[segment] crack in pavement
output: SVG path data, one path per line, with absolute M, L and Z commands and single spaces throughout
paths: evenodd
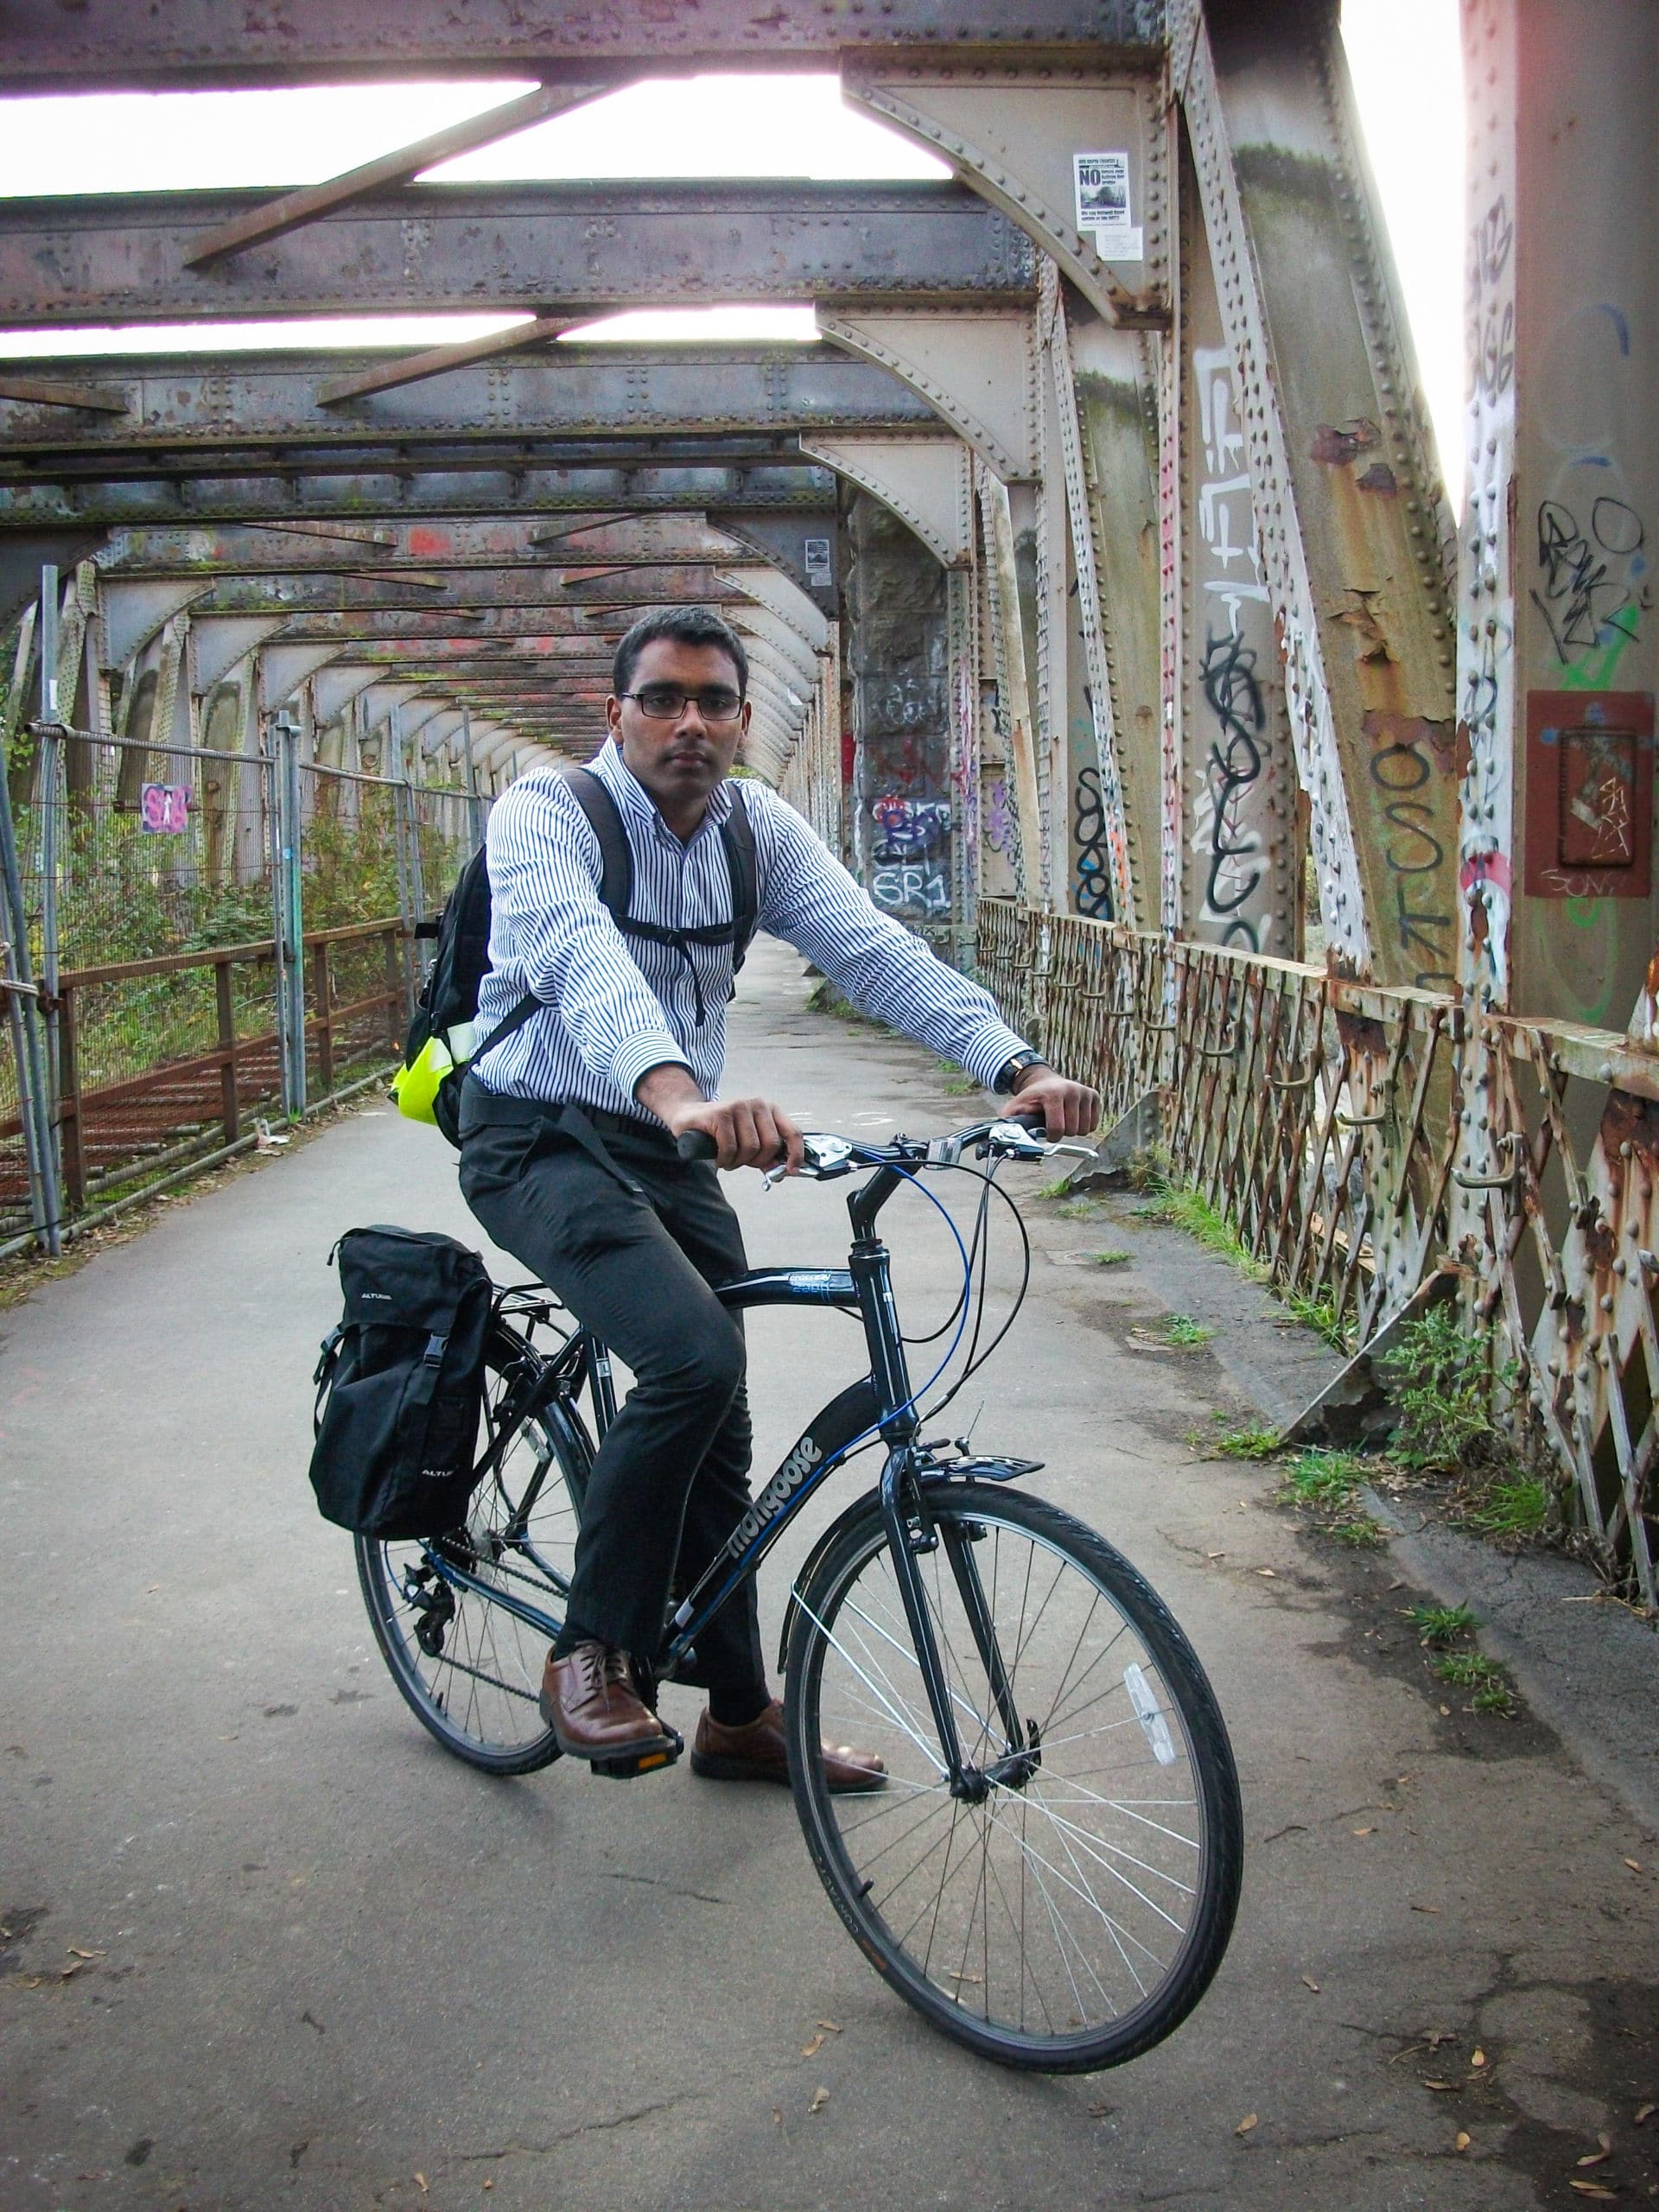
M 512 2142 L 499 2149 L 452 2154 L 446 2163 L 461 2164 L 499 2162 L 518 2156 L 544 2156 L 588 2133 L 613 2131 L 688 2103 L 702 2101 L 705 2092 L 687 2092 L 607 2118 L 588 2121 L 558 2133 L 543 2143 Z
M 601 1876 L 605 1879 L 659 1888 L 674 1896 L 726 1906 L 730 1901 L 714 1894 L 677 1885 L 663 1878 L 609 1870 Z

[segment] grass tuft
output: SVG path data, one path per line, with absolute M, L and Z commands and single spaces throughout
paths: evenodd
M 1417 1634 L 1421 1643 L 1427 1649 L 1445 1649 L 1464 1636 L 1472 1633 L 1478 1624 L 1476 1615 L 1465 1604 L 1454 1606 L 1424 1605 L 1405 1608 L 1405 1617 Z
M 1286 1467 L 1281 1482 L 1281 1493 L 1287 1502 L 1333 1510 L 1350 1505 L 1369 1471 L 1358 1455 L 1343 1451 L 1311 1448 L 1300 1452 Z
M 1189 1433 L 1189 1444 L 1209 1458 L 1255 1461 L 1276 1457 L 1281 1448 L 1279 1431 L 1268 1426 L 1219 1414 L 1214 1418 L 1222 1425 L 1214 1434 L 1198 1430 Z
M 1092 1264 L 1103 1268 L 1118 1266 L 1130 1262 L 1134 1255 L 1128 1249 L 1122 1248 L 1109 1248 L 1092 1253 L 1090 1256 Z
M 1160 1332 L 1165 1343 L 1173 1347 L 1185 1349 L 1200 1347 L 1213 1338 L 1216 1332 L 1189 1315 L 1176 1313 L 1166 1317 Z
M 1549 1521 L 1553 1501 L 1548 1485 L 1541 1478 L 1522 1475 L 1501 1479 L 1491 1484 L 1471 1507 L 1466 1516 L 1471 1524 L 1486 1535 L 1511 1539 L 1536 1535 L 1543 1531 Z

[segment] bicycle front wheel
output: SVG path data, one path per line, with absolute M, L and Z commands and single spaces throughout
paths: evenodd
M 1198 2000 L 1221 1962 L 1236 1911 L 1242 1868 L 1242 1816 L 1233 1756 L 1214 1695 L 1185 1636 L 1148 1584 L 1107 1541 L 1054 1506 L 981 1482 L 929 1491 L 934 1541 L 916 1554 L 964 1759 L 979 1777 L 966 1797 L 952 1796 L 879 1509 L 873 1499 L 822 1558 L 798 1599 L 788 1656 L 787 1727 L 797 1806 L 814 1863 L 855 1942 L 900 1995 L 957 2041 L 1006 2065 L 1057 2072 L 1090 2071 L 1133 2059 L 1169 2034 Z M 890 1778 L 879 1795 L 831 1796 L 819 1751 L 823 1739 L 879 1751 Z
M 355 1539 L 359 1580 L 376 1639 L 397 1688 L 422 1724 L 452 1753 L 484 1771 L 500 1776 L 527 1774 L 556 1759 L 559 1747 L 539 1713 L 538 1694 L 549 1638 L 498 1602 L 446 1580 L 434 1560 L 453 1565 L 505 1596 L 512 1596 L 562 1622 L 591 1447 L 578 1417 L 562 1400 L 513 1427 L 499 1466 L 474 1491 L 464 1525 L 424 1541 Z M 487 1354 L 484 1434 L 490 1444 L 514 1418 L 512 1404 L 524 1376 L 522 1360 L 505 1337 Z

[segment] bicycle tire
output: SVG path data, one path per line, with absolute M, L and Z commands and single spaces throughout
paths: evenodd
M 897 1992 L 950 2037 L 1006 2066 L 1057 2073 L 1093 2071 L 1135 2058 L 1167 2036 L 1196 2005 L 1221 1963 L 1236 1910 L 1243 1863 L 1242 1813 L 1233 1756 L 1215 1696 L 1185 1637 L 1149 1585 L 1105 1540 L 1052 1504 L 979 1481 L 931 1487 L 926 1502 L 939 1541 L 917 1556 L 967 1761 L 1004 1772 L 979 1805 L 951 1798 L 877 1502 L 851 1515 L 798 1593 L 787 1660 L 786 1726 L 796 1806 L 816 1869 L 859 1948 Z M 1041 1739 L 1034 1770 L 1015 1758 L 973 1638 L 950 1552 L 953 1537 L 974 1560 L 1019 1714 Z M 880 1794 L 831 1796 L 819 1750 L 826 1736 L 881 1751 L 890 1777 Z
M 560 1398 L 515 1429 L 499 1470 L 474 1491 L 465 1526 L 427 1542 L 355 1539 L 359 1582 L 377 1643 L 398 1689 L 421 1724 L 452 1754 L 484 1772 L 505 1777 L 535 1771 L 559 1757 L 558 1743 L 539 1713 L 538 1693 L 548 1638 L 496 1604 L 443 1580 L 430 1564 L 429 1550 L 443 1551 L 480 1579 L 508 1587 L 556 1619 L 561 1617 L 592 1446 L 574 1408 Z M 495 1440 L 520 1357 L 517 1344 L 503 1332 L 486 1352 L 486 1443 Z M 545 1469 L 524 1533 L 552 1576 L 541 1573 L 507 1535 L 540 1465 Z

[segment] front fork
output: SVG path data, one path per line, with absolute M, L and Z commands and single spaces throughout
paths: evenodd
M 952 1796 L 973 1803 L 982 1802 L 994 1783 L 1018 1787 L 1034 1772 L 1041 1754 L 1035 1729 L 1021 1721 L 969 1538 L 960 1522 L 951 1517 L 936 1524 L 928 1510 L 925 1491 L 915 1478 L 911 1447 L 902 1446 L 889 1452 L 880 1487 L 880 1507 L 888 1544 Z M 963 1758 L 953 1695 L 941 1656 L 918 1563 L 918 1554 L 942 1542 L 1003 1732 L 1006 1751 L 983 1769 Z

